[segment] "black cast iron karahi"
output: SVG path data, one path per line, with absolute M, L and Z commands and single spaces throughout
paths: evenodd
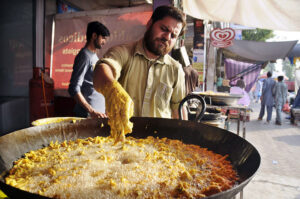
M 259 167 L 261 159 L 259 154 L 255 147 L 244 139 L 231 132 L 215 127 L 195 122 L 171 119 L 153 118 L 137 117 L 131 119 L 134 124 L 133 132 L 129 135 L 136 138 L 145 138 L 148 136 L 160 137 L 161 138 L 166 137 L 172 139 L 177 139 L 189 144 L 195 144 L 213 151 L 222 155 L 228 154 L 228 160 L 232 163 L 238 174 L 240 179 L 235 187 L 223 192 L 205 198 L 209 199 L 227 199 L 231 198 L 242 190 L 249 182 L 257 171 Z M 88 119 L 70 123 L 59 123 L 33 127 L 13 132 L 4 136 L 0 137 L 0 189 L 12 199 L 16 198 L 20 198 L 24 199 L 28 198 L 32 199 L 37 198 L 48 198 L 42 196 L 24 191 L 5 184 L 4 178 L 7 173 L 13 166 L 13 162 L 21 157 L 24 153 L 47 146 L 51 141 L 56 140 L 60 141 L 81 138 L 100 136 L 109 136 L 110 129 L 107 123 L 107 119 Z

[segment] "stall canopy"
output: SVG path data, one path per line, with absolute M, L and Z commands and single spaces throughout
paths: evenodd
M 60 0 L 60 1 L 69 5 L 81 11 L 101 10 L 105 9 L 118 8 L 129 7 L 136 6 L 144 4 L 151 4 L 152 2 L 152 0 Z
M 246 84 L 245 91 L 249 92 L 256 81 L 261 70 L 262 63 L 252 63 L 242 62 L 227 58 L 227 59 L 224 60 L 226 77 L 230 80 L 230 85 L 234 86 L 235 85 L 236 85 L 238 78 L 239 80 L 241 76 L 243 76 L 245 84 Z
M 288 57 L 300 57 L 300 44 L 296 44 L 298 45 L 295 45 L 293 49 L 289 52 Z
M 234 40 L 234 42 L 232 46 L 230 46 L 223 50 L 225 57 L 227 57 L 238 60 L 243 61 L 253 62 L 258 61 L 264 62 L 271 61 L 278 59 L 282 59 L 286 58 L 292 49 L 293 49 L 297 42 L 297 40 L 293 41 L 275 42 L 260 42 L 256 41 L 238 40 Z
M 299 10 L 300 6 L 300 0 L 284 0 L 286 1 L 278 0 L 210 0 L 182 0 L 183 5 L 183 9 L 185 13 L 195 18 L 201 19 L 205 19 L 213 21 L 228 22 L 235 23 L 251 27 L 266 29 L 278 30 L 291 31 L 300 31 L 300 14 Z
M 289 52 L 288 57 L 293 65 L 294 64 L 295 64 L 297 60 L 300 60 L 300 44 L 296 44 L 293 49 Z

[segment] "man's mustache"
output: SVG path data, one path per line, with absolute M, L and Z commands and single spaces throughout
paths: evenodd
M 169 45 L 166 39 L 162 38 L 158 39 L 160 41 L 167 47 L 169 47 Z

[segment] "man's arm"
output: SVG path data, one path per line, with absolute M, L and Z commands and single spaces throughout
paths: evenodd
M 179 116 L 178 111 L 174 110 L 172 110 L 172 118 L 175 119 L 179 119 Z
M 98 62 L 95 67 L 93 79 L 93 83 L 96 90 L 104 95 L 106 103 L 106 108 L 107 114 L 109 118 L 108 124 L 110 125 L 111 129 L 111 135 L 115 140 L 115 142 L 122 141 L 126 138 L 124 136 L 132 131 L 133 125 L 129 120 L 133 114 L 133 102 L 128 94 L 118 82 L 115 78 L 112 68 L 107 64 Z
M 284 103 L 288 102 L 287 101 L 288 88 L 287 87 L 285 83 L 284 84 L 284 90 L 283 94 L 284 98 Z
M 179 115 L 178 110 L 180 102 L 186 97 L 185 85 L 185 74 L 181 65 L 178 66 L 177 81 L 175 87 L 173 88 L 173 92 L 170 103 L 171 103 L 172 117 L 172 118 L 177 119 L 179 119 Z M 182 118 L 183 120 L 187 120 L 188 119 L 187 114 L 186 110 L 185 112 L 185 108 L 186 107 L 182 108 Z
M 113 73 L 113 71 L 110 66 L 104 63 L 101 63 L 96 65 L 93 75 L 93 79 L 94 89 L 95 87 L 96 91 L 101 92 L 104 87 L 108 84 L 111 84 L 115 79 Z
M 186 112 L 186 107 L 183 106 L 181 112 L 182 110 L 182 120 L 188 120 L 187 111 Z M 179 115 L 178 110 L 172 110 L 172 118 L 175 119 L 179 119 Z
M 266 78 L 263 82 L 262 89 L 262 94 L 261 94 L 263 97 L 266 87 Z

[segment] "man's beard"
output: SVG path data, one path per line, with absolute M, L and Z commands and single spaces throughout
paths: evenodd
M 171 48 L 168 43 L 166 39 L 162 38 L 153 38 L 152 29 L 152 25 L 146 32 L 144 36 L 144 39 L 145 45 L 148 51 L 149 51 L 155 55 L 160 56 L 164 55 L 170 52 L 171 50 Z M 156 41 L 161 44 L 156 46 Z M 160 43 L 161 42 L 163 43 Z
M 94 45 L 96 49 L 101 49 L 102 48 L 101 44 L 98 43 L 98 39 L 97 39 L 95 40 L 94 41 Z

